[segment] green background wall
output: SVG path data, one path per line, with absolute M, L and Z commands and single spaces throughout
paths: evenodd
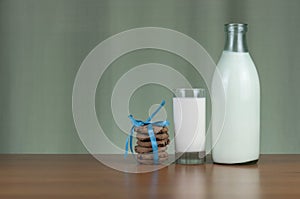
M 299 89 L 300 81 L 300 58 L 299 53 L 300 33 L 300 0 L 249 0 L 245 1 L 237 0 L 186 1 L 156 0 L 146 1 L 136 0 L 102 1 L 80 0 L 0 0 L 0 153 L 87 153 L 77 134 L 72 117 L 72 90 L 74 79 L 81 63 L 88 53 L 100 42 L 112 35 L 131 28 L 150 26 L 170 28 L 186 34 L 202 44 L 216 62 L 222 51 L 224 40 L 223 24 L 230 22 L 244 22 L 249 24 L 248 44 L 260 75 L 262 95 L 261 108 L 261 153 L 300 153 L 300 93 Z M 105 108 L 109 103 L 111 90 L 119 77 L 135 65 L 151 62 L 163 63 L 179 70 L 191 80 L 193 86 L 204 86 L 200 77 L 193 72 L 185 61 L 174 55 L 156 50 L 143 50 L 131 53 L 118 59 L 106 72 L 100 82 L 96 100 L 96 107 L 105 131 L 109 132 L 108 137 L 118 146 L 123 147 L 125 137 L 116 126 Z M 161 95 L 169 99 L 171 93 L 161 87 L 148 85 L 139 89 L 132 98 L 129 109 L 140 118 L 147 113 L 149 103 L 159 103 Z M 157 93 L 145 99 L 145 92 Z M 167 109 L 172 108 L 169 102 Z

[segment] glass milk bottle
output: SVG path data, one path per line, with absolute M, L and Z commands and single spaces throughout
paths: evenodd
M 225 47 L 217 66 L 218 71 L 222 79 L 225 95 L 225 116 L 223 126 L 223 128 L 217 128 L 217 115 L 220 110 L 218 106 L 212 106 L 212 142 L 213 146 L 212 153 L 212 158 L 215 163 L 227 164 L 250 163 L 256 163 L 259 157 L 260 133 L 260 85 L 257 71 L 248 51 L 246 40 L 247 24 L 230 23 L 225 25 L 226 38 Z M 212 84 L 212 97 L 217 99 L 219 94 L 216 82 L 216 70 Z

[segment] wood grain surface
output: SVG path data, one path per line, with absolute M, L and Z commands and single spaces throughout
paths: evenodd
M 0 199 L 21 198 L 40 199 L 67 198 L 74 199 L 95 198 L 99 199 L 118 198 L 137 198 L 141 199 L 148 198 L 216 198 L 221 199 L 234 198 L 245 199 L 249 198 L 254 199 L 258 198 L 283 199 L 300 199 L 300 155 L 261 155 L 260 159 L 257 165 L 247 165 L 231 166 L 217 165 L 210 163 L 202 165 L 179 165 L 173 164 L 154 172 L 136 174 L 121 172 L 110 168 L 102 164 L 90 155 L 0 155 Z M 114 159 L 114 155 L 108 157 Z

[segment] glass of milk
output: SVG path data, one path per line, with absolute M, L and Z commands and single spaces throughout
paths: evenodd
M 205 136 L 206 128 L 205 126 L 206 122 L 205 118 L 206 114 L 206 106 L 205 89 L 197 88 L 179 88 L 174 90 L 173 105 L 173 113 L 175 132 L 175 143 L 176 163 L 181 164 L 200 164 L 204 163 L 205 159 Z

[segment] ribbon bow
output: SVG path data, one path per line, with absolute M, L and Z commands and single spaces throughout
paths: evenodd
M 131 133 L 128 136 L 126 140 L 125 151 L 124 157 L 125 159 L 128 155 L 128 149 L 130 145 L 130 150 L 132 154 L 134 153 L 132 147 L 132 141 L 134 130 L 135 127 L 139 127 L 145 125 L 149 125 L 147 126 L 148 130 L 148 135 L 149 135 L 153 151 L 154 157 L 154 163 L 157 164 L 158 164 L 159 157 L 158 154 L 158 148 L 155 135 L 154 134 L 153 127 L 151 126 L 158 126 L 162 127 L 167 126 L 169 125 L 169 121 L 162 121 L 154 122 L 150 122 L 152 119 L 160 110 L 165 104 L 165 100 L 163 100 L 160 105 L 150 116 L 146 121 L 137 120 L 131 115 L 128 116 L 131 121 L 133 125 L 131 129 Z

